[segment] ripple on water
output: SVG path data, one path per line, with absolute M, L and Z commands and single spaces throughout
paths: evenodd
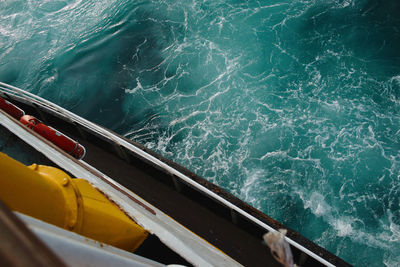
M 45 1 L 34 5 L 29 1 L 0 1 L 0 79 L 39 94 L 153 149 L 224 188 L 353 264 L 357 266 L 395 266 L 400 260 L 399 232 L 400 218 L 399 198 L 400 144 L 400 60 L 399 4 L 395 1 L 275 1 L 264 3 L 257 1 L 240 2 L 232 0 L 204 1 L 77 1 Z

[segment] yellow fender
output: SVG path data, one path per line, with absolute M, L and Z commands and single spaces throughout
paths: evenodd
M 26 214 L 63 228 L 107 244 L 133 252 L 146 239 L 148 232 L 137 224 L 101 193 L 84 179 L 73 179 L 66 173 L 56 168 L 34 164 L 30 166 L 26 166 L 3 153 L 0 153 L 0 197 L 10 209 Z

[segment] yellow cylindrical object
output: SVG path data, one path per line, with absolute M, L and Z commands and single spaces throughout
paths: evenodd
M 64 186 L 66 177 L 57 177 L 50 178 L 39 173 L 43 169 L 35 164 L 28 167 L 0 152 L 0 197 L 11 209 L 40 219 L 47 222 L 66 229 L 73 229 L 77 222 L 77 201 L 73 187 L 69 184 Z
M 81 233 L 89 237 L 101 237 L 104 243 L 111 244 L 122 249 L 133 251 L 146 239 L 148 232 L 135 223 L 116 206 L 110 202 L 107 198 L 85 180 L 83 179 L 72 179 L 72 181 L 79 191 L 83 199 L 83 204 L 84 214 L 81 227 Z
M 146 239 L 148 232 L 138 225 L 100 192 L 85 180 L 81 179 L 72 179 L 64 172 L 56 168 L 34 164 L 28 167 L 0 152 L 0 198 L 12 209 L 58 226 L 78 233 L 101 242 L 121 248 L 132 252 Z

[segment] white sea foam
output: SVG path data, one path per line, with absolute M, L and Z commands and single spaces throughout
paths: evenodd
M 349 236 L 354 234 L 354 232 L 353 228 L 351 224 L 352 223 L 349 218 L 345 218 L 347 219 L 339 219 L 333 223 L 334 228 L 337 232 L 338 236 L 342 236 L 341 237 L 345 236 Z
M 395 55 L 399 33 L 395 27 L 386 27 L 395 16 L 380 17 L 389 5 L 381 3 L 367 5 L 362 1 L 339 0 L 325 1 L 288 1 L 284 3 L 263 3 L 259 1 L 98 1 L 89 0 L 64 3 L 32 5 L 29 1 L 0 1 L 0 76 L 70 108 L 135 140 L 179 163 L 286 223 L 302 229 L 316 240 L 355 265 L 370 261 L 371 265 L 394 264 L 399 261 L 399 227 L 396 220 L 388 215 L 397 210 L 400 166 L 399 144 L 400 122 L 399 109 L 400 81 L 395 60 L 385 55 Z M 365 27 L 369 23 L 375 27 Z
M 143 87 L 140 82 L 139 78 L 136 78 L 136 82 L 137 84 L 135 88 L 131 89 L 127 89 L 123 90 L 126 92 L 124 93 L 128 93 L 132 94 L 135 93 L 139 90 L 142 90 L 143 88 Z
M 240 197 L 246 201 L 246 202 L 251 203 L 256 206 L 260 199 L 258 199 L 257 194 L 253 194 L 256 188 L 260 188 L 260 184 L 262 181 L 265 175 L 265 171 L 261 169 L 257 169 L 259 170 L 252 170 L 248 175 L 240 190 Z
M 365 246 L 383 249 L 387 249 L 391 246 L 387 242 L 389 237 L 387 229 L 389 227 L 385 220 L 381 221 L 379 228 L 376 229 L 377 233 L 371 233 L 365 229 L 363 221 L 352 217 L 339 214 L 337 210 L 327 203 L 324 196 L 317 192 L 313 192 L 310 194 L 304 191 L 297 191 L 297 193 L 302 200 L 306 209 L 310 209 L 317 217 L 320 217 L 335 230 L 335 234 L 339 237 L 349 237 L 356 242 Z M 390 229 L 392 233 L 392 237 L 390 237 L 394 242 L 393 237 L 398 235 L 398 226 L 394 224 L 390 223 Z

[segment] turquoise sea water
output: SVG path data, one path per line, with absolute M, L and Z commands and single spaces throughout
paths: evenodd
M 345 0 L 241 1 L 237 0 L 192 1 L 152 0 L 123 1 L 119 0 L 48 0 L 2 0 L 0 4 L 0 80 L 28 90 L 147 146 L 213 182 L 356 266 L 400 266 L 400 1 Z

